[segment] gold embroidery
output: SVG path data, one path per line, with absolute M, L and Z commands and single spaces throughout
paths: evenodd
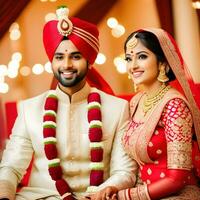
M 175 141 L 173 142 L 169 142 L 167 145 L 167 149 L 168 155 L 167 159 L 168 163 L 168 168 L 171 169 L 183 169 L 190 170 L 192 167 L 192 144 L 189 142 L 185 142 Z
M 137 45 L 138 41 L 138 40 L 135 36 L 134 34 L 131 39 L 128 41 L 126 47 L 127 45 L 127 50 L 132 51 L 130 50 L 134 50 L 132 49 Z
M 150 200 L 150 195 L 149 197 L 147 186 L 145 185 L 139 185 L 136 187 L 123 190 L 121 190 L 118 194 L 118 199 L 131 200 Z
M 184 141 L 188 141 L 188 140 L 191 136 L 192 123 L 190 123 L 189 124 L 188 119 L 184 119 L 181 117 L 179 117 L 175 120 L 174 121 L 171 127 L 171 130 L 175 133 L 176 137 L 178 137 L 179 140 L 180 138 L 182 142 Z
M 137 188 L 137 192 L 140 200 L 151 200 L 148 192 L 147 185 L 139 185 Z

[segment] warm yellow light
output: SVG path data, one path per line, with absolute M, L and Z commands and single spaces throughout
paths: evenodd
M 19 62 L 15 60 L 11 60 L 8 64 L 8 69 L 18 69 L 20 65 L 19 66 Z
M 1 76 L 0 74 L 0 83 L 4 83 L 5 79 L 5 76 Z
M 5 65 L 0 65 L 0 76 L 6 76 L 7 74 L 7 66 Z
M 45 17 L 45 22 L 51 21 L 52 20 L 56 20 L 57 18 L 56 14 L 54 13 L 48 13 Z
M 14 60 L 18 62 L 20 62 L 22 59 L 22 54 L 20 52 L 16 52 L 12 54 L 12 60 Z
M 112 35 L 117 38 L 121 37 L 125 32 L 125 30 L 124 26 L 123 26 L 119 24 L 114 28 L 112 30 Z
M 0 83 L 0 93 L 7 93 L 9 91 L 9 87 L 7 83 Z
M 13 68 L 8 68 L 8 72 L 7 76 L 10 78 L 16 78 L 18 75 L 18 70 Z
M 104 54 L 100 53 L 99 52 L 95 61 L 95 63 L 100 65 L 105 63 L 106 59 L 106 56 Z
M 51 63 L 48 61 L 44 66 L 45 71 L 47 71 L 49 73 L 53 73 L 51 66 Z
M 30 75 L 31 71 L 29 67 L 28 66 L 24 66 L 20 68 L 20 73 L 22 76 L 26 76 Z
M 17 22 L 13 22 L 15 23 L 12 23 L 9 29 L 9 32 L 12 32 L 12 30 L 17 29 L 19 29 L 19 24 Z
M 195 1 L 197 2 L 192 2 L 192 6 L 196 9 L 200 9 L 200 1 Z
M 107 22 L 108 27 L 113 28 L 117 26 L 118 24 L 118 22 L 116 18 L 112 17 L 108 19 Z
M 126 67 L 126 63 L 124 59 L 120 57 L 116 57 L 114 60 L 114 65 L 115 65 L 118 72 L 123 74 L 127 72 Z
M 43 73 L 44 69 L 43 65 L 41 64 L 35 64 L 32 69 L 32 72 L 37 75 L 38 75 L 42 73 Z
M 19 29 L 13 29 L 10 34 L 10 39 L 13 40 L 17 40 L 21 37 L 21 33 Z

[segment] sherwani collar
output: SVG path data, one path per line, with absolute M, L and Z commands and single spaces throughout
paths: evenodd
M 86 83 L 82 89 L 75 93 L 71 96 L 71 101 L 69 96 L 70 95 L 68 95 L 62 91 L 59 87 L 58 85 L 56 88 L 56 93 L 58 97 L 59 101 L 63 102 L 64 103 L 70 104 L 71 103 L 77 103 L 82 101 L 86 99 L 87 99 L 88 96 L 91 90 L 90 86 Z

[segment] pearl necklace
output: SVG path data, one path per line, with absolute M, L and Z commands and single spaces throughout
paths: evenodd
M 61 160 L 58 157 L 58 153 L 56 145 L 57 141 L 56 136 L 56 129 L 57 125 L 56 122 L 56 118 L 58 106 L 58 98 L 54 90 L 50 90 L 45 102 L 43 120 L 43 126 L 44 148 L 45 154 L 48 160 L 48 170 L 51 177 L 55 182 L 56 187 L 60 195 L 63 200 L 72 200 L 76 199 L 76 198 L 67 182 L 62 178 L 63 172 L 60 164 Z M 103 143 L 101 142 L 102 138 L 102 133 L 101 110 L 101 101 L 99 93 L 93 92 L 88 95 L 88 112 L 89 134 L 90 146 L 90 161 L 91 159 L 90 167 L 91 171 L 90 172 L 90 187 L 88 187 L 87 191 L 91 191 L 95 189 L 99 185 L 103 182 L 104 167 L 103 162 Z
M 146 95 L 146 97 L 143 102 L 142 106 L 144 114 L 145 116 L 148 112 L 148 111 L 152 109 L 158 102 L 159 101 L 162 99 L 165 94 L 171 87 L 172 86 L 167 85 L 167 86 L 164 84 L 162 84 L 162 85 L 159 89 L 154 95 L 150 96 L 150 97 Z

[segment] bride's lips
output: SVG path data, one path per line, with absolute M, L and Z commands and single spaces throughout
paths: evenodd
M 143 71 L 136 71 L 132 73 L 133 77 L 134 78 L 138 78 L 145 72 Z

